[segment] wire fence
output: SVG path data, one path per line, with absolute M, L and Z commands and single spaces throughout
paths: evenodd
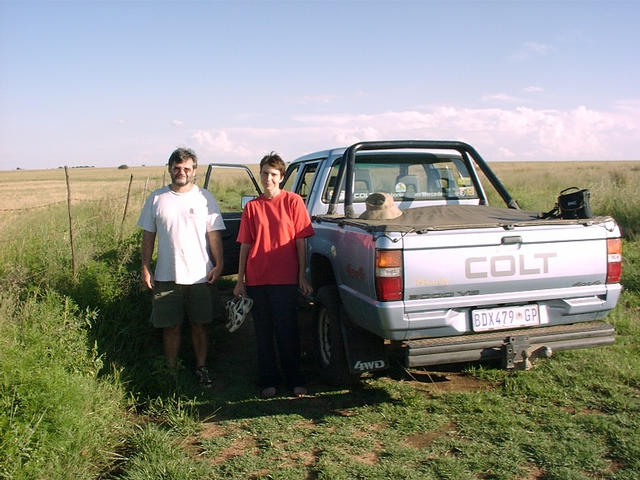
M 0 208 L 0 213 L 7 214 L 11 219 L 11 214 L 16 213 L 20 213 L 45 209 L 66 203 L 69 222 L 69 230 L 68 230 L 71 253 L 73 277 L 76 277 L 76 259 L 74 241 L 74 224 L 73 205 L 77 206 L 86 203 L 113 202 L 118 202 L 123 201 L 122 216 L 120 221 L 119 234 L 119 242 L 122 242 L 123 234 L 126 218 L 130 211 L 131 197 L 141 195 L 143 203 L 147 195 L 149 188 L 150 176 L 145 177 L 143 189 L 137 192 L 132 192 L 134 176 L 132 173 L 127 180 L 126 194 L 109 196 L 104 194 L 99 198 L 84 198 L 80 199 L 74 198 L 72 193 L 74 184 L 69 175 L 69 171 L 68 167 L 64 167 L 65 172 L 66 192 L 66 199 L 53 201 L 36 205 L 32 205 L 15 208 Z M 0 239 L 0 243 L 8 243 L 12 239 Z M 164 184 L 165 178 L 163 175 L 162 181 Z M 82 179 L 78 183 L 83 184 Z
M 119 195 L 108 195 L 104 194 L 99 198 L 71 198 L 72 204 L 78 205 L 84 203 L 95 203 L 115 201 L 126 201 L 128 196 L 140 195 L 144 200 L 149 192 L 148 185 L 151 178 L 150 177 L 146 177 L 144 188 L 138 192 L 132 191 Z M 63 199 L 36 205 L 30 205 L 25 207 L 7 208 L 0 208 L 0 213 L 24 212 L 36 210 L 67 203 L 68 199 Z M 133 179 L 127 179 L 127 184 Z
M 0 208 L 0 212 L 21 212 L 35 210 L 48 207 L 53 205 L 62 204 L 68 202 L 65 200 L 61 200 L 59 201 L 51 202 L 44 204 L 26 207 L 18 208 Z

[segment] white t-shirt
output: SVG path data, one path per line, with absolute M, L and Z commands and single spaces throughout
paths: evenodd
M 142 208 L 137 224 L 140 228 L 157 234 L 158 244 L 158 259 L 154 276 L 157 281 L 173 281 L 178 284 L 189 285 L 207 281 L 207 274 L 213 266 L 209 251 L 207 232 L 226 229 L 216 200 L 210 192 L 194 185 L 189 191 L 184 193 L 173 192 L 167 185 L 152 192 Z

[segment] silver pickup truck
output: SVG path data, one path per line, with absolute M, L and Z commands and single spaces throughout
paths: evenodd
M 387 368 L 390 355 L 399 355 L 406 366 L 424 366 L 501 358 L 507 368 L 528 368 L 534 357 L 548 357 L 555 351 L 613 344 L 614 327 L 599 320 L 615 307 L 620 293 L 621 253 L 620 230 L 612 217 L 592 217 L 584 208 L 545 217 L 536 212 L 522 211 L 480 155 L 469 144 L 453 141 L 386 141 L 358 143 L 349 147 L 318 152 L 293 160 L 287 170 L 283 187 L 304 197 L 316 234 L 307 240 L 307 273 L 316 293 L 308 301 L 315 305 L 313 336 L 319 371 L 331 383 L 348 384 L 358 379 L 362 373 Z M 367 197 L 374 192 L 389 193 L 403 214 L 391 220 L 369 220 L 361 218 Z M 240 214 L 224 214 L 229 232 L 225 245 L 225 261 L 231 274 L 237 264 L 234 241 Z M 491 188 L 506 207 L 490 206 L 486 188 Z M 213 166 L 209 167 L 205 184 L 209 184 Z

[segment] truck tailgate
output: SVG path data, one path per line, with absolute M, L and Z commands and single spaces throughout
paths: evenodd
M 604 284 L 607 258 L 606 253 L 607 230 L 601 225 L 554 225 L 553 229 L 543 226 L 515 227 L 509 230 L 498 228 L 430 232 L 404 236 L 404 248 L 405 300 L 466 296 L 554 289 Z
M 405 235 L 403 239 L 403 263 L 404 279 L 403 318 L 390 322 L 393 339 L 416 339 L 463 335 L 525 327 L 557 326 L 600 319 L 615 306 L 621 290 L 620 284 L 606 284 L 607 260 L 607 239 L 619 236 L 619 230 L 611 221 L 591 224 L 534 225 L 432 231 Z

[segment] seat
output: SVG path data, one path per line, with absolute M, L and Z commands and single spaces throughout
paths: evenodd
M 427 191 L 431 194 L 437 194 L 438 196 L 442 195 L 442 184 L 440 179 L 440 175 L 437 169 L 430 167 L 427 172 Z
M 354 188 L 354 193 L 368 193 L 372 192 L 372 183 L 370 173 L 368 170 L 360 169 L 355 169 Z
M 396 185 L 402 183 L 406 186 L 405 195 L 411 196 L 415 196 L 415 194 L 419 191 L 418 180 L 417 175 L 405 175 L 397 178 Z

